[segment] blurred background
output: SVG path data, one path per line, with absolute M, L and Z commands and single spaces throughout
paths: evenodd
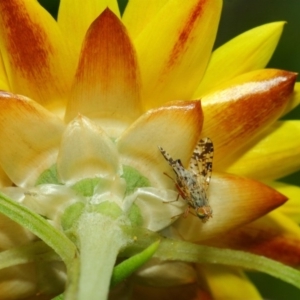
M 300 0 L 223 0 L 223 10 L 217 38 L 215 44 L 215 48 L 219 46 L 239 34 L 254 27 L 270 22 L 277 21 L 287 21 L 282 37 L 271 61 L 269 62 L 268 67 L 288 70 L 296 72 L 300 72 Z M 277 300 L 287 299 L 288 300 L 296 300 L 300 299 L 300 291 L 289 285 L 264 274 L 251 273 L 247 273 L 251 279 L 259 289 L 264 299 Z M 59 0 L 38 0 L 56 19 L 59 4 Z M 282 179 L 282 181 L 294 184 L 300 186 L 300 171 Z M 300 119 L 300 106 L 286 116 L 285 119 Z M 121 12 L 124 10 L 128 0 L 118 0 Z M 148 0 L 139 0 L 143 2 Z

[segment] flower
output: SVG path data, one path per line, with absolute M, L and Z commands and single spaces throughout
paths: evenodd
M 230 283 L 239 281 L 253 295 L 258 296 L 258 292 L 244 277 L 242 271 L 227 267 L 198 265 L 194 268 L 184 262 L 190 262 L 179 250 L 188 248 L 191 257 L 195 250 L 204 251 L 200 262 L 216 262 L 236 267 L 247 267 L 246 261 L 251 256 L 254 269 L 264 264 L 261 270 L 274 274 L 270 261 L 259 257 L 184 243 L 180 239 L 206 245 L 246 250 L 282 261 L 275 253 L 278 243 L 267 243 L 272 233 L 290 252 L 283 262 L 295 266 L 300 262 L 290 260 L 299 250 L 294 241 L 299 241 L 299 230 L 285 209 L 266 215 L 287 200 L 282 194 L 255 179 L 261 179 L 280 190 L 287 188 L 272 181 L 299 168 L 299 159 L 290 148 L 299 149 L 299 122 L 276 121 L 299 100 L 297 93 L 291 101 L 296 75 L 288 71 L 263 69 L 275 48 L 283 26 L 282 22 L 265 25 L 245 33 L 218 49 L 210 56 L 217 29 L 222 3 L 218 0 L 194 0 L 182 5 L 182 10 L 177 10 L 178 0 L 157 3 L 144 14 L 144 7 L 131 0 L 120 22 L 117 2 L 111 1 L 108 8 L 103 1 L 94 9 L 92 0 L 82 7 L 77 4 L 70 10 L 68 1 L 62 1 L 57 23 L 34 1 L 14 0 L 0 3 L 1 18 L 0 25 L 2 65 L 1 88 L 7 91 L 0 94 L 0 138 L 2 142 L 0 156 L 2 192 L 0 208 L 6 222 L 15 227 L 2 230 L 10 238 L 16 229 L 20 234 L 13 243 L 1 247 L 14 257 L 5 267 L 18 265 L 20 254 L 27 253 L 18 274 L 2 286 L 7 290 L 24 274 L 30 274 L 29 283 L 16 290 L 13 296 L 7 291 L 4 297 L 24 297 L 35 294 L 52 295 L 62 290 L 65 273 L 60 258 L 65 263 L 68 279 L 75 287 L 68 285 L 66 297 L 82 299 L 106 297 L 113 265 L 119 252 L 131 255 L 161 236 L 154 232 L 163 230 L 164 236 L 178 237 L 178 241 L 167 240 L 161 243 L 158 258 L 177 259 L 181 253 L 183 262 L 169 263 L 152 260 L 134 277 L 147 283 L 163 276 L 163 285 L 194 284 L 197 278 L 204 278 L 213 297 L 219 290 L 215 288 L 221 283 L 216 279 L 221 273 Z M 172 172 L 157 146 L 162 147 L 186 166 L 200 137 L 212 138 L 215 149 L 214 167 L 209 192 L 214 217 L 205 224 L 192 215 L 176 220 L 186 209 L 185 202 L 163 203 L 176 199 L 177 193 L 173 182 L 163 174 Z M 34 273 L 28 264 L 36 260 L 37 253 L 47 262 L 39 265 L 43 272 Z M 276 158 L 273 144 L 284 137 L 285 142 Z M 170 257 L 166 252 L 171 243 L 179 246 Z M 168 269 L 180 274 L 175 279 L 167 273 Z M 261 236 L 249 234 L 260 226 Z M 44 271 L 51 275 L 51 280 L 43 280 Z M 261 158 L 271 154 L 271 164 Z M 152 256 L 158 245 L 153 248 L 146 256 Z M 288 219 L 286 228 L 279 223 Z M 222 295 L 231 293 L 223 288 Z M 280 265 L 284 271 L 292 269 Z M 282 167 L 282 157 L 287 159 Z M 199 263 L 199 257 L 191 261 Z M 36 241 L 36 236 L 45 242 Z M 248 243 L 245 248 L 245 235 Z

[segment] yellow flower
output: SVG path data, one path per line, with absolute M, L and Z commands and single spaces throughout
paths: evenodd
M 0 81 L 0 107 L 1 143 L 0 158 L 2 191 L 0 211 L 4 214 L 0 221 L 10 225 L 0 231 L 13 242 L 0 241 L 3 251 L 2 268 L 10 267 L 11 276 L 6 281 L 4 268 L 0 288 L 3 299 L 14 299 L 36 295 L 53 295 L 62 292 L 65 274 L 63 263 L 43 244 L 36 240 L 37 235 L 58 254 L 66 265 L 68 278 L 79 290 L 68 284 L 66 299 L 90 299 L 92 293 L 97 299 L 106 296 L 113 264 L 120 250 L 133 254 L 144 248 L 159 235 L 153 232 L 161 231 L 162 235 L 203 245 L 247 251 L 266 256 L 293 266 L 298 265 L 300 231 L 289 209 L 291 205 L 298 206 L 299 189 L 273 181 L 300 168 L 300 126 L 298 121 L 276 121 L 300 102 L 299 94 L 292 96 L 296 75 L 290 72 L 264 68 L 275 49 L 283 27 L 282 22 L 268 24 L 244 33 L 211 53 L 218 25 L 222 4 L 221 0 L 153 1 L 146 5 L 140 1 L 130 1 L 121 19 L 116 1 L 87 1 L 82 5 L 65 0 L 61 2 L 57 23 L 35 0 L 13 0 L 0 2 L 0 48 L 1 52 Z M 232 259 L 224 262 L 233 252 L 224 251 L 225 259 L 215 260 L 216 248 L 203 248 L 201 262 L 220 263 L 213 266 L 199 264 L 199 258 L 189 261 L 198 263 L 195 268 L 188 264 L 189 260 L 182 258 L 182 262 L 163 262 L 153 259 L 133 277 L 142 284 L 134 287 L 134 297 L 140 298 L 144 291 L 143 283 L 164 287 L 187 284 L 201 294 L 209 294 L 215 298 L 236 298 L 246 291 L 254 299 L 261 297 L 239 267 L 245 267 L 243 255 L 234 264 Z M 177 199 L 175 184 L 164 173 L 171 175 L 172 171 L 159 151 L 159 145 L 186 166 L 200 137 L 210 137 L 214 144 L 215 153 L 209 197 L 214 217 L 204 224 L 191 214 L 181 218 L 187 204 L 183 201 L 164 203 Z M 36 263 L 42 271 L 35 273 L 29 264 L 36 260 L 36 254 L 49 253 L 47 263 Z M 178 256 L 167 255 L 163 244 L 157 258 L 178 260 Z M 288 199 L 277 191 L 286 191 L 293 201 L 270 213 Z M 278 246 L 287 250 L 289 255 L 278 255 Z M 172 288 L 172 293 L 183 292 L 185 288 Z M 15 257 L 4 265 L 6 254 Z M 147 288 L 148 297 L 157 291 L 153 288 Z M 226 289 L 232 285 L 241 286 L 241 290 Z M 179 249 L 187 244 L 176 241 Z M 26 253 L 23 261 L 16 258 Z M 12 289 L 21 280 L 22 285 Z M 22 280 L 26 273 L 29 279 Z

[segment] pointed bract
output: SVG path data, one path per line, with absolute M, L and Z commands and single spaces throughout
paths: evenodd
M 276 210 L 280 212 L 291 219 L 292 220 L 297 224 L 299 224 L 300 222 L 300 187 L 295 185 L 283 183 L 281 182 L 273 182 L 269 184 L 270 186 L 278 191 L 288 197 L 289 200 L 283 205 Z
M 293 91 L 296 74 L 285 71 L 269 69 L 259 70 L 244 74 L 228 82 L 221 87 L 202 98 L 202 105 L 205 117 L 201 135 L 204 137 L 209 136 L 214 143 L 215 149 L 215 167 L 219 170 L 223 170 L 223 164 L 227 160 L 230 155 L 233 155 L 248 142 L 276 120 L 283 112 Z
M 65 104 L 75 69 L 73 64 L 72 66 L 71 56 L 66 47 L 64 40 L 54 19 L 35 0 L 11 0 L 11 1 L 0 1 L 0 41 L 1 52 L 10 87 L 14 93 L 22 94 L 31 98 L 52 110 L 62 109 Z
M 73 183 L 84 178 L 104 177 L 113 178 L 120 172 L 117 152 L 114 144 L 101 128 L 94 124 L 88 119 L 80 115 L 70 123 L 63 135 L 57 163 L 57 167 L 60 179 L 65 183 Z
M 184 239 L 189 241 L 198 242 L 206 240 L 213 237 L 222 235 L 232 229 L 237 228 L 250 222 L 264 215 L 270 211 L 283 204 L 288 198 L 260 182 L 224 173 L 222 174 L 214 172 L 211 181 L 209 189 L 209 202 L 213 211 L 213 217 L 204 225 L 198 218 L 191 214 L 188 215 L 187 218 L 181 217 L 173 226 Z
M 34 185 L 40 173 L 55 163 L 58 149 L 62 133 L 64 129 L 64 125 L 60 119 L 35 102 L 25 97 L 5 92 L 0 92 L 0 127 L 2 128 L 0 132 L 1 149 L 0 154 L 0 164 L 5 172 L 16 185 L 23 186 L 30 186 Z
M 283 29 L 284 22 L 275 22 L 257 27 L 241 34 L 220 47 L 213 52 L 203 80 L 192 97 L 197 100 L 210 90 L 223 83 L 237 76 L 254 70 L 264 68 L 267 64 L 276 48 Z
M 94 20 L 108 7 L 116 16 L 120 16 L 117 0 L 88 0 L 90 1 L 80 0 L 75 1 L 71 0 L 61 0 L 60 2 L 57 22 L 59 27 L 60 28 L 71 51 L 77 62 L 85 35 L 89 27 Z
M 69 121 L 79 113 L 91 118 L 106 119 L 124 123 L 123 128 L 127 126 L 140 115 L 140 83 L 139 72 L 134 50 L 124 27 L 119 20 L 110 10 L 106 9 L 92 24 L 87 34 L 81 54 L 80 60 L 67 109 L 66 116 L 66 120 Z
M 300 104 L 300 82 L 296 82 L 295 84 L 293 93 L 291 98 L 288 104 L 285 109 L 284 113 L 282 114 L 285 114 L 289 112 Z
M 170 0 L 163 7 L 155 17 L 145 28 L 134 42 L 137 50 L 141 70 L 143 86 L 142 95 L 142 100 L 146 108 L 160 105 L 166 102 L 179 99 L 182 100 L 189 100 L 201 80 L 209 60 L 212 47 L 214 42 L 219 20 L 222 3 L 218 0 L 192 0 L 183 2 L 180 0 Z
M 162 186 L 169 182 L 168 187 L 174 186 L 172 181 L 162 174 L 164 171 L 168 173 L 171 169 L 159 151 L 158 146 L 161 146 L 173 155 L 173 157 L 181 159 L 183 164 L 187 165 L 193 150 L 198 141 L 202 126 L 203 118 L 201 107 L 199 101 L 175 101 L 156 109 L 150 110 L 143 115 L 124 132 L 117 141 L 117 146 L 122 158 L 124 164 L 133 166 L 143 174 L 150 174 L 153 186 Z
M 300 167 L 300 121 L 278 121 L 267 129 L 263 134 L 256 139 L 249 145 L 244 153 L 235 155 L 235 161 L 226 168 L 225 167 L 226 172 L 237 174 L 264 181 L 272 180 L 280 178 L 297 171 Z
M 135 40 L 152 19 L 154 19 L 161 9 L 169 0 L 156 0 L 146 1 L 134 0 L 130 0 L 126 6 L 125 10 L 122 16 L 122 21 L 126 27 L 132 39 Z

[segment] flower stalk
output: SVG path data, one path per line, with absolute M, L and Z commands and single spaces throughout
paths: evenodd
M 74 297 L 79 300 L 89 299 L 93 300 L 104 299 L 107 297 L 110 285 L 111 276 L 116 260 L 116 258 L 121 248 L 124 247 L 127 241 L 119 226 L 117 221 L 111 218 L 98 213 L 84 213 L 80 218 L 78 224 L 78 231 L 77 231 L 80 250 L 80 276 L 78 286 L 78 297 Z M 75 299 L 70 296 L 66 299 Z

